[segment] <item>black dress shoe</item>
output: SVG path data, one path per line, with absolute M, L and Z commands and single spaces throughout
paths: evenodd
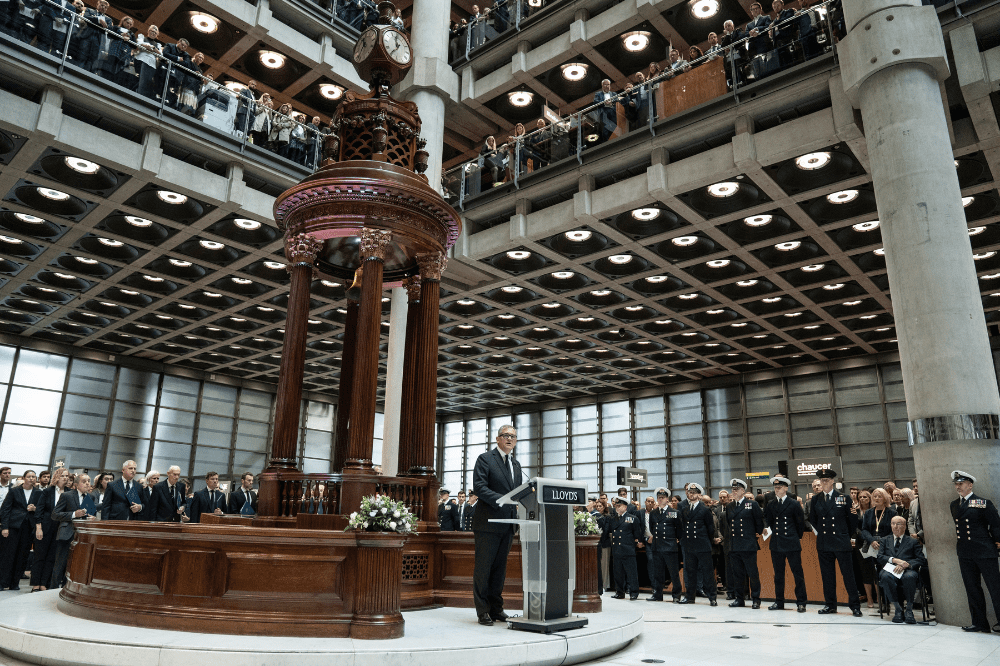
M 695 602 L 692 600 L 688 600 L 686 596 L 683 596 L 676 600 L 676 603 L 681 604 L 691 604 Z
M 903 623 L 904 620 L 902 611 L 896 610 L 894 615 L 891 621 L 894 623 Z
M 680 601 L 681 597 L 676 597 L 676 596 L 672 598 L 672 603 L 678 604 Z
M 711 599 L 713 600 L 710 600 L 710 606 L 714 607 L 719 605 L 715 599 Z
M 912 611 L 908 610 L 904 613 L 905 623 L 910 624 L 916 624 L 916 621 Z
M 726 594 L 726 599 L 728 600 L 732 600 L 735 598 L 732 592 Z
M 625 597 L 625 595 L 620 593 L 617 593 L 611 597 L 614 599 L 624 599 Z
M 806 605 L 804 604 L 799 604 L 801 605 L 797 605 L 797 612 L 802 613 L 806 612 Z
M 629 598 L 631 599 L 629 600 L 637 600 L 639 595 L 637 594 L 631 594 Z
M 783 610 L 784 609 L 784 605 L 776 602 L 771 605 L 768 608 L 769 611 L 779 610 Z
M 1000 633 L 1000 623 L 994 625 L 993 626 L 992 630 L 995 632 L 996 632 Z
M 646 600 L 649 601 L 663 601 L 663 597 L 658 595 L 652 595 L 654 596 L 647 597 Z
M 736 600 L 727 605 L 730 607 L 745 607 L 745 603 L 741 600 Z
M 481 614 L 478 619 L 478 623 L 485 626 L 494 626 L 494 621 L 489 614 Z
M 852 615 L 855 617 L 863 617 L 863 614 L 860 608 L 855 608 L 853 609 L 852 610 Z
M 11 591 L 19 591 L 21 587 L 17 586 L 13 586 L 9 588 L 7 588 Z
M 981 628 L 974 625 L 970 625 L 968 626 L 963 626 L 961 629 L 966 632 L 975 632 L 992 633 L 987 629 Z
M 507 620 L 509 616 L 503 611 L 499 611 L 501 612 L 495 614 L 491 613 L 490 616 L 493 620 L 497 622 L 501 622 Z
M 761 602 L 759 601 L 755 601 L 753 602 L 752 603 L 752 609 L 759 609 L 761 606 Z
M 824 606 L 824 607 L 819 610 L 818 609 L 818 614 L 830 614 L 835 613 L 837 612 L 836 608 L 828 606 Z

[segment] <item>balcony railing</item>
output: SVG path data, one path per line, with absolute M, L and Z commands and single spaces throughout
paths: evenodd
M 463 60 L 467 60 L 488 43 L 501 37 L 521 31 L 523 26 L 534 22 L 536 18 L 541 18 L 548 10 L 562 3 L 565 0 L 499 0 L 491 6 L 484 9 L 479 15 L 452 24 L 449 35 L 449 62 L 453 65 Z

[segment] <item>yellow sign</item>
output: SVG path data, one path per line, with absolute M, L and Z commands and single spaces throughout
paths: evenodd
M 749 480 L 758 479 L 763 479 L 770 478 L 771 474 L 768 472 L 755 472 L 753 473 L 747 473 L 745 477 Z

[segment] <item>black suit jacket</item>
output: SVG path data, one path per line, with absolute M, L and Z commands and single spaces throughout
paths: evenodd
M 692 552 L 711 552 L 714 538 L 716 538 L 716 532 L 715 517 L 711 509 L 704 504 L 704 502 L 700 502 L 693 510 L 690 505 L 680 510 L 682 526 L 681 543 L 683 548 Z
M 760 550 L 756 535 L 761 533 L 764 527 L 763 512 L 759 504 L 754 500 L 744 499 L 732 501 L 726 506 L 726 513 L 730 534 L 730 550 L 740 552 Z
M 157 505 L 156 507 L 157 497 L 155 490 L 156 487 L 159 483 L 153 486 L 140 489 L 141 502 L 143 506 L 143 510 L 138 515 L 140 520 L 154 522 L 156 519 Z
M 55 496 L 56 486 L 49 486 L 40 492 L 42 493 L 34 514 L 34 522 L 36 526 L 41 524 L 44 534 L 53 527 L 51 524 L 51 514 L 57 501 Z
M 41 500 L 42 490 L 36 487 L 32 488 L 28 502 L 21 487 L 16 487 L 9 491 L 0 509 L 0 529 L 33 529 L 35 523 L 34 512 L 27 511 L 27 506 L 32 503 L 37 508 Z
M 228 508 L 226 512 L 230 514 L 240 514 L 247 498 L 242 486 L 230 494 L 228 500 Z M 258 498 L 256 493 L 252 489 L 249 491 L 251 506 L 254 513 L 257 514 L 258 502 Z
M 441 531 L 456 531 L 460 529 L 457 516 L 457 503 L 453 499 L 438 505 L 438 520 Z
M 208 489 L 205 488 L 195 493 L 190 506 L 189 514 L 191 522 L 198 523 L 203 513 L 214 513 L 216 508 L 222 509 L 224 514 L 226 511 L 226 503 L 224 494 L 218 490 L 213 492 L 214 497 L 210 497 Z
M 126 495 L 124 479 L 119 478 L 107 486 L 101 511 L 102 520 L 141 520 L 141 511 L 135 514 L 131 510 L 131 503 Z M 140 500 L 142 487 L 134 477 L 132 483 L 139 492 Z
M 462 511 L 462 507 L 459 507 L 459 512 L 456 517 L 459 521 L 459 529 L 462 531 L 472 531 L 475 512 L 478 505 L 478 500 L 475 505 L 470 505 L 467 501 L 464 505 L 464 512 Z
M 513 525 L 487 522 L 491 519 L 513 519 L 517 517 L 517 510 L 515 505 L 499 506 L 496 501 L 521 484 L 521 467 L 516 459 L 512 459 L 513 479 L 509 478 L 509 473 L 503 462 L 503 457 L 499 449 L 495 448 L 478 456 L 474 467 L 473 480 L 473 491 L 479 499 L 473 521 L 473 531 L 502 533 L 513 530 Z
M 74 513 L 81 508 L 78 491 L 74 490 L 70 490 L 63 493 L 53 510 L 51 516 L 52 522 L 58 524 L 58 528 L 56 539 L 60 541 L 65 541 L 73 538 L 76 530 L 74 522 Z
M 812 498 L 808 520 L 817 532 L 817 550 L 831 552 L 848 551 L 852 549 L 850 540 L 857 530 L 858 524 L 858 516 L 851 511 L 852 507 L 851 498 L 834 489 L 831 494 L 831 499 L 827 501 L 823 492 Z
M 773 501 L 767 503 L 763 511 L 764 523 L 772 532 L 769 538 L 773 539 L 770 549 L 775 552 L 784 552 L 801 551 L 801 539 L 806 529 L 803 509 L 795 498 L 788 494 L 783 502 Z
M 923 554 L 923 547 L 920 542 L 907 535 L 902 536 L 899 549 L 895 548 L 895 536 L 891 534 L 878 540 L 880 545 L 876 559 L 880 571 L 893 558 L 901 559 L 907 561 L 911 569 L 916 571 L 928 564 Z
M 995 559 L 997 555 L 996 542 L 1000 541 L 1000 516 L 996 507 L 991 500 L 980 497 L 973 493 L 966 505 L 962 506 L 961 498 L 956 498 L 950 505 L 951 513 L 956 524 L 957 542 L 956 546 L 958 557 Z
M 176 509 L 184 506 L 186 494 L 186 488 L 183 482 L 176 483 L 178 502 L 175 504 L 170 495 L 169 486 L 168 482 L 164 480 L 154 486 L 153 489 L 152 501 L 154 504 L 150 520 L 158 522 L 181 522 L 180 515 L 176 513 Z

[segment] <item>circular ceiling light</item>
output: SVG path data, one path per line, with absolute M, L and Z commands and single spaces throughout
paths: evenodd
M 786 317 L 795 317 L 799 316 L 803 313 L 801 312 L 795 312 L 791 313 L 787 313 L 783 315 Z
M 837 290 L 842 288 L 846 285 L 842 283 L 838 283 L 836 284 L 832 284 L 824 285 L 822 289 L 830 291 Z
M 475 304 L 475 301 L 470 299 L 462 299 L 464 300 L 459 300 L 456 302 L 460 305 L 466 306 L 470 306 Z
M 765 215 L 752 216 L 744 218 L 744 223 L 748 226 L 755 227 L 759 227 L 767 225 L 773 220 L 773 216 L 765 214 Z
M 739 190 L 739 183 L 728 181 L 718 183 L 708 186 L 707 190 L 710 195 L 717 198 L 723 198 L 735 195 Z
M 226 88 L 235 93 L 247 88 L 247 86 L 239 82 L 235 81 L 229 81 L 224 84 Z
M 321 285 L 331 288 L 335 288 L 341 286 L 341 284 L 340 283 L 328 280 L 321 280 Z
M 579 81 L 583 79 L 587 76 L 588 66 L 583 63 L 569 63 L 561 66 L 562 76 L 569 81 Z
M 880 226 L 879 221 L 875 221 L 865 222 L 852 225 L 852 227 L 855 231 L 864 232 L 872 231 Z
M 612 291 L 605 289 L 601 290 L 596 290 L 590 291 L 590 294 L 597 297 L 601 297 L 609 295 Z
M 58 201 L 64 201 L 70 198 L 69 194 L 49 188 L 42 187 L 38 187 L 37 192 L 42 196 L 51 200 Z
M 656 208 L 640 208 L 632 211 L 631 214 L 634 219 L 642 221 L 646 221 L 656 219 L 661 213 L 660 209 Z
M 271 261 L 265 261 L 264 264 L 267 268 L 274 270 L 279 270 L 285 268 L 285 265 L 279 262 Z
M 967 207 L 973 203 L 976 197 L 972 196 L 967 196 L 969 197 L 962 197 L 962 203 L 963 207 Z
M 594 317 L 581 317 L 576 320 L 584 323 L 588 323 L 594 321 Z
M 634 306 L 627 306 L 626 305 L 625 310 L 631 312 L 637 312 L 643 310 L 644 306 L 638 305 Z
M 777 244 L 774 246 L 776 250 L 783 251 L 791 251 L 797 249 L 801 246 L 801 241 L 790 241 Z
M 865 315 L 860 317 L 861 319 L 868 320 L 877 318 L 878 315 Z
M 987 252 L 973 255 L 974 260 L 980 260 L 990 258 L 996 255 L 996 251 L 989 251 Z
M 696 236 L 682 236 L 672 239 L 671 242 L 675 245 L 681 247 L 687 247 L 693 245 L 698 242 L 699 238 Z
M 98 239 L 101 244 L 111 247 L 121 247 L 125 244 L 123 242 L 114 239 L 104 238 L 102 237 Z
M 575 273 L 571 271 L 559 271 L 551 273 L 552 277 L 562 280 L 565 279 L 569 279 L 575 276 Z
M 714 16 L 720 11 L 720 3 L 716 0 L 697 0 L 691 7 L 691 13 L 695 18 L 705 20 Z
M 800 271 L 801 270 L 805 272 L 817 272 L 822 270 L 826 266 L 823 264 L 815 264 L 813 265 L 809 265 L 801 267 Z
M 531 255 L 531 251 L 517 250 L 515 251 L 510 251 L 506 252 L 507 258 L 514 260 L 523 260 L 529 258 Z
M 152 221 L 145 218 L 130 215 L 125 217 L 127 223 L 133 226 L 143 228 L 150 227 L 153 223 Z
M 508 94 L 508 100 L 511 105 L 517 107 L 522 108 L 530 105 L 533 99 L 533 94 L 527 91 L 515 91 Z
M 993 274 L 982 275 L 982 279 L 989 280 L 1000 278 L 1000 273 L 995 273 Z
M 687 293 L 689 294 L 685 294 L 679 295 L 679 298 L 685 300 L 689 300 L 694 299 L 698 297 L 698 293 Z
M 519 286 L 506 286 L 501 288 L 501 291 L 508 293 L 517 293 L 522 292 L 523 288 Z
M 319 93 L 325 98 L 331 100 L 339 100 L 343 94 L 343 88 L 334 84 L 327 83 L 319 85 Z
M 75 276 L 63 273 L 57 272 L 54 274 L 61 279 L 68 280 L 76 280 Z
M 761 300 L 765 303 L 771 304 L 776 303 L 781 301 L 781 297 L 768 297 Z
M 629 254 L 624 254 L 620 255 L 613 255 L 607 258 L 612 263 L 618 265 L 623 265 L 628 263 L 632 261 L 633 256 Z
M 833 204 L 842 204 L 850 202 L 856 199 L 859 195 L 858 190 L 849 189 L 829 194 L 826 198 L 827 201 Z
M 984 226 L 977 227 L 972 227 L 967 230 L 970 236 L 977 235 L 985 231 L 986 227 Z
M 99 263 L 97 260 L 85 257 L 75 256 L 74 258 L 77 262 L 88 265 L 91 265 Z
M 243 218 L 239 218 L 234 220 L 235 225 L 242 229 L 247 230 L 255 230 L 261 228 L 261 223 L 257 221 Z
M 210 250 L 222 250 L 225 246 L 224 244 L 219 242 L 207 240 L 200 240 L 199 244 L 203 247 Z
M 873 253 L 878 256 L 884 256 L 885 252 L 884 248 L 879 248 L 875 250 L 874 249 Z
M 279 69 L 285 65 L 285 56 L 277 52 L 264 50 L 259 52 L 259 60 L 264 66 L 270 69 Z
M 750 287 L 758 284 L 758 280 L 754 279 L 748 279 L 750 280 L 739 281 L 735 284 L 740 287 Z
M 171 258 L 168 260 L 171 265 L 178 267 L 184 268 L 192 266 L 191 262 Z
M 16 213 L 15 216 L 20 221 L 31 224 L 38 224 L 46 221 L 42 218 L 30 214 L 22 213 Z
M 578 242 L 588 241 L 593 235 L 591 231 L 586 230 L 566 231 L 564 235 L 567 240 Z
M 165 280 L 161 277 L 153 276 L 144 274 L 142 277 L 146 280 L 156 283 L 162 282 Z
M 731 261 L 727 259 L 722 259 L 718 260 L 714 260 L 706 262 L 706 264 L 708 267 L 716 269 L 725 267 L 729 265 Z
M 167 203 L 177 205 L 183 204 L 188 200 L 187 196 L 179 193 L 163 190 L 159 190 L 157 193 L 158 198 Z
M 633 53 L 643 51 L 649 46 L 651 39 L 651 33 L 644 31 L 633 31 L 622 35 L 623 45 L 626 50 Z
M 847 301 L 842 304 L 844 305 L 851 306 L 855 306 L 861 304 L 863 300 L 854 300 L 850 301 Z
M 201 13 L 195 13 L 190 18 L 191 26 L 201 33 L 210 34 L 214 33 L 218 30 L 220 23 L 219 19 L 207 14 Z
M 644 279 L 648 282 L 653 284 L 660 283 L 666 281 L 670 277 L 666 276 L 651 276 Z
M 126 295 L 133 296 L 139 295 L 139 292 L 131 290 L 121 289 L 121 293 Z
M 257 306 L 257 310 L 265 312 L 271 312 L 275 310 L 272 308 L 261 306 Z M 322 341 L 325 343 L 329 343 L 331 341 Z
M 723 309 L 716 309 L 714 310 L 709 310 L 708 309 L 707 314 L 716 315 L 724 313 L 726 311 Z
M 545 303 L 542 307 L 552 309 L 561 307 L 561 303 Z
M 100 170 L 100 165 L 90 161 L 75 157 L 68 156 L 64 158 L 65 165 L 77 172 L 90 175 L 96 173 Z
M 828 165 L 831 160 L 831 154 L 828 152 L 816 152 L 803 155 L 795 159 L 795 163 L 798 168 L 804 170 L 818 170 Z
M 236 277 L 232 277 L 231 280 L 236 284 L 243 285 L 247 285 L 252 284 L 252 280 L 243 278 Z
M 744 327 L 748 325 L 746 322 L 740 322 L 738 323 L 734 323 L 729 326 L 733 327 Z

